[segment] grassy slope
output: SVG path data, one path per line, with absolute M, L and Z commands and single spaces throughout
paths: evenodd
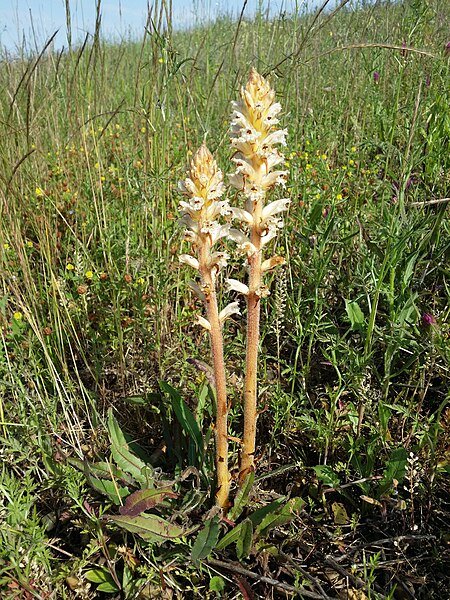
M 17 577 L 28 583 L 38 577 L 69 598 L 70 592 L 55 580 L 88 562 L 56 563 L 41 518 L 54 518 L 55 504 L 82 521 L 87 493 L 83 476 L 68 466 L 55 470 L 54 458 L 91 456 L 108 448 L 103 425 L 106 408 L 116 406 L 128 433 L 153 451 L 162 439 L 159 412 L 130 407 L 122 398 L 155 393 L 162 378 L 179 388 L 193 408 L 204 382 L 186 361 L 189 355 L 208 360 L 207 338 L 191 325 L 196 306 L 186 287 L 190 274 L 176 262 L 183 243 L 177 222 L 177 182 L 183 175 L 187 157 L 205 138 L 226 172 L 228 168 L 227 124 L 231 103 L 251 64 L 270 76 L 284 109 L 290 139 L 286 154 L 291 172 L 289 191 L 294 203 L 280 245 L 288 257 L 288 268 L 274 277 L 266 314 L 261 370 L 262 403 L 270 408 L 260 417 L 261 473 L 287 462 L 299 464 L 296 480 L 312 481 L 310 466 L 329 464 L 340 483 L 382 474 L 395 448 L 412 452 L 401 497 L 406 503 L 403 532 L 425 527 L 436 495 L 445 495 L 442 470 L 448 469 L 448 284 L 448 204 L 418 205 L 450 195 L 449 55 L 444 52 L 449 28 L 450 3 L 433 1 L 378 5 L 329 17 L 231 23 L 226 19 L 194 31 L 169 35 L 154 30 L 142 43 L 96 43 L 63 55 L 49 54 L 0 66 L 0 209 L 0 280 L 0 411 L 3 470 L 1 488 L 10 500 L 0 514 L 5 521 L 0 562 L 4 586 Z M 239 380 L 242 373 L 243 332 L 238 322 L 229 328 L 228 363 L 236 379 L 232 433 L 239 436 Z M 24 545 L 42 568 L 40 574 L 18 564 Z M 95 531 L 81 539 L 72 525 L 73 543 L 66 544 L 69 554 L 96 538 Z M 355 527 L 368 508 L 359 500 L 360 489 L 350 503 Z M 198 419 L 209 424 L 211 408 L 199 407 Z M 380 497 L 380 489 L 367 483 L 363 494 Z M 430 313 L 436 322 L 426 326 L 420 317 Z M 272 483 L 282 493 L 289 479 Z M 415 50 L 401 51 L 402 43 Z

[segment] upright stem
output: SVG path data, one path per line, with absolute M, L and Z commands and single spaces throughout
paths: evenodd
M 215 285 L 208 262 L 210 248 L 205 244 L 200 250 L 199 256 L 200 272 L 205 292 L 205 299 L 207 318 L 211 326 L 210 335 L 216 394 L 216 421 L 215 426 L 217 483 L 216 498 L 216 503 L 226 510 L 229 504 L 230 477 L 228 467 L 228 435 L 227 430 L 228 412 L 225 365 L 223 351 L 223 341 L 221 324 L 219 318 Z
M 248 258 L 249 264 L 249 292 L 247 296 L 247 336 L 246 359 L 246 369 L 244 387 L 244 427 L 242 449 L 240 464 L 239 479 L 241 485 L 244 481 L 248 474 L 254 470 L 254 459 L 256 443 L 257 403 L 257 371 L 260 329 L 260 303 L 261 273 L 261 235 L 258 225 L 262 207 L 260 202 L 254 208 L 254 217 L 255 223 L 252 228 L 251 241 L 257 251 Z

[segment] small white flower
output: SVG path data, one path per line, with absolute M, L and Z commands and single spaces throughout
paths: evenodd
M 279 213 L 288 209 L 291 202 L 291 200 L 287 198 L 277 200 L 269 204 L 263 208 L 262 213 L 262 224 L 269 218 Z
M 249 292 L 249 290 L 248 286 L 241 282 L 235 279 L 226 279 L 225 282 L 227 285 L 227 291 L 231 291 L 232 290 L 247 296 Z
M 230 318 L 233 314 L 241 314 L 239 308 L 239 304 L 237 301 L 229 304 L 220 312 L 219 317 L 220 322 L 223 323 L 226 319 Z
M 214 222 L 211 227 L 209 231 L 211 236 L 211 240 L 212 246 L 220 239 L 229 235 L 230 227 L 228 224 L 222 225 L 217 222 Z
M 229 258 L 229 254 L 225 252 L 215 252 L 210 255 L 210 260 L 209 264 L 211 268 L 212 267 L 216 266 L 219 271 L 227 266 L 227 262 Z
M 249 256 L 253 255 L 256 251 L 255 247 L 250 240 L 244 233 L 239 230 L 233 228 L 229 230 L 229 236 L 237 245 L 238 250 L 245 253 Z
M 199 269 L 199 264 L 198 260 L 194 257 L 190 255 L 184 254 L 180 255 L 179 254 L 179 259 L 180 263 L 186 264 L 197 270 Z
M 284 258 L 280 256 L 274 256 L 269 259 L 266 260 L 262 262 L 261 268 L 262 272 L 266 272 L 271 270 L 278 266 L 282 266 L 286 262 Z
M 284 146 L 286 145 L 286 137 L 288 134 L 287 128 L 282 130 L 278 130 L 274 131 L 267 136 L 264 140 L 263 145 L 265 147 L 271 146 L 279 143 Z
M 211 325 L 207 319 L 200 315 L 196 315 L 197 322 L 194 324 L 202 326 L 205 329 L 209 331 L 211 331 Z
M 268 228 L 266 232 L 261 236 L 261 245 L 262 247 L 268 243 L 273 239 L 276 237 L 278 227 L 271 223 L 270 223 Z
M 241 222 L 243 222 L 247 223 L 250 225 L 254 224 L 253 223 L 253 217 L 251 213 L 243 209 L 236 207 L 231 207 L 230 209 L 233 216 L 233 218 L 237 219 Z

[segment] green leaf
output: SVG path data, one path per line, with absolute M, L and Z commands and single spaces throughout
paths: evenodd
M 197 422 L 195 418 L 182 398 L 178 391 L 164 381 L 160 381 L 159 383 L 162 390 L 170 396 L 172 406 L 178 421 L 185 432 L 189 437 L 195 447 L 195 452 L 197 460 L 197 464 L 202 464 L 204 451 L 203 446 L 203 438 Z
M 210 591 L 215 592 L 220 595 L 225 589 L 225 582 L 223 578 L 219 576 L 215 576 L 210 579 L 209 587 Z
M 415 270 L 419 252 L 415 252 L 409 259 L 403 272 L 403 277 L 402 275 L 404 289 L 409 285 L 412 276 Z
M 111 407 L 108 412 L 108 430 L 111 441 L 111 451 L 113 458 L 119 467 L 134 477 L 135 480 L 144 485 L 148 485 L 148 475 L 151 471 L 151 467 L 145 463 L 130 451 L 124 435 L 119 426 L 117 421 L 113 415 Z
M 117 587 L 110 573 L 104 569 L 99 568 L 97 569 L 91 569 L 84 574 L 87 580 L 93 583 L 113 583 L 116 587 L 115 591 L 117 591 Z
M 108 497 L 114 504 L 118 505 L 122 505 L 122 499 L 127 497 L 130 493 L 128 488 L 124 487 L 118 486 L 116 482 L 109 480 L 103 479 L 99 479 L 92 477 L 88 478 L 89 483 L 95 490 L 104 495 Z
M 267 505 L 262 507 L 247 517 L 251 522 L 254 527 L 260 524 L 263 519 L 270 513 L 277 509 L 286 498 L 282 497 Z M 242 522 L 229 531 L 218 543 L 216 547 L 217 550 L 221 550 L 239 539 L 243 529 L 243 522 Z
M 119 589 L 111 574 L 103 569 L 91 569 L 84 574 L 87 580 L 93 583 L 98 583 L 101 584 L 97 586 L 97 590 L 111 594 L 119 591 Z
M 334 523 L 339 525 L 343 525 L 349 523 L 349 518 L 345 506 L 341 503 L 337 502 L 333 502 L 331 506 L 333 513 L 334 519 Z
M 101 584 L 97 586 L 97 591 L 101 591 L 107 593 L 115 593 L 119 591 L 120 591 L 118 587 L 114 581 L 112 582 L 106 582 Z
M 142 406 L 152 410 L 155 414 L 159 414 L 160 410 L 159 404 L 162 397 L 158 394 L 152 393 L 148 393 L 150 394 L 131 396 L 121 398 L 121 400 L 125 402 L 133 405 Z
M 357 302 L 353 301 L 345 300 L 345 306 L 347 314 L 351 324 L 351 328 L 354 330 L 360 330 L 364 325 L 365 318 L 363 313 Z
M 383 474 L 383 477 L 379 484 L 378 495 L 381 495 L 387 491 L 392 485 L 394 479 L 399 483 L 401 483 L 405 477 L 406 467 L 408 461 L 408 457 L 406 449 L 402 447 L 393 450 L 387 466 Z
M 236 543 L 236 547 L 237 555 L 238 559 L 241 560 L 248 557 L 251 551 L 253 538 L 253 525 L 250 519 L 248 518 L 242 522 L 241 534 L 239 538 Z
M 196 563 L 200 560 L 207 557 L 217 545 L 219 534 L 219 516 L 217 514 L 212 518 L 207 520 L 203 529 L 199 533 L 191 551 L 191 558 Z
M 262 537 L 266 536 L 269 531 L 274 528 L 289 523 L 297 516 L 299 511 L 301 510 L 305 503 L 303 499 L 298 497 L 289 500 L 286 504 L 275 511 L 268 514 L 256 528 L 256 533 Z
M 335 488 L 340 485 L 340 481 L 338 477 L 335 473 L 332 468 L 327 465 L 317 465 L 313 467 L 319 480 L 321 480 L 323 484 Z
M 121 515 L 136 516 L 148 509 L 153 508 L 158 504 L 162 503 L 166 497 L 175 498 L 179 496 L 170 489 L 147 489 L 143 490 L 138 490 L 127 497 L 125 505 L 120 507 L 119 511 Z
M 186 533 L 182 528 L 177 525 L 173 524 L 158 516 L 149 514 L 140 514 L 142 515 L 132 517 L 130 516 L 110 516 L 109 519 L 121 527 L 129 531 L 138 535 L 147 541 L 161 542 L 169 539 L 173 539 L 181 537 Z
M 228 517 L 231 521 L 235 521 L 240 515 L 247 504 L 249 495 L 254 482 L 255 476 L 254 472 L 250 472 L 245 479 L 244 483 L 236 495 L 233 507 L 229 511 Z
M 84 462 L 84 469 L 88 471 L 92 475 L 100 479 L 111 479 L 113 478 L 129 484 L 133 484 L 133 478 L 127 473 L 113 464 L 105 462 L 92 463 L 88 463 Z

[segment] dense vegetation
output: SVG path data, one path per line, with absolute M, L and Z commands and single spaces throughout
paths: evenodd
M 165 3 L 151 15 L 142 42 L 107 43 L 98 32 L 83 45 L 58 54 L 45 47 L 40 55 L 0 62 L 0 442 L 0 588 L 2 598 L 347 598 L 444 599 L 450 588 L 449 340 L 450 52 L 450 3 L 446 0 L 364 3 L 359 9 L 271 19 L 261 13 L 252 21 L 226 19 L 181 33 L 163 26 Z M 283 106 L 282 125 L 289 129 L 286 162 L 291 207 L 277 244 L 288 263 L 270 281 L 271 296 L 264 300 L 259 376 L 260 406 L 256 481 L 239 495 L 225 522 L 214 509 L 213 395 L 203 361 L 209 363 L 208 335 L 193 324 L 199 306 L 188 285 L 190 273 L 177 262 L 185 247 L 178 222 L 178 182 L 184 175 L 188 159 L 205 138 L 225 173 L 231 172 L 228 132 L 230 106 L 252 65 L 269 77 Z M 232 398 L 230 466 L 238 464 L 245 331 L 238 317 L 226 330 L 226 357 Z M 148 529 L 129 519 L 143 512 Z M 244 268 L 236 262 L 233 276 Z

